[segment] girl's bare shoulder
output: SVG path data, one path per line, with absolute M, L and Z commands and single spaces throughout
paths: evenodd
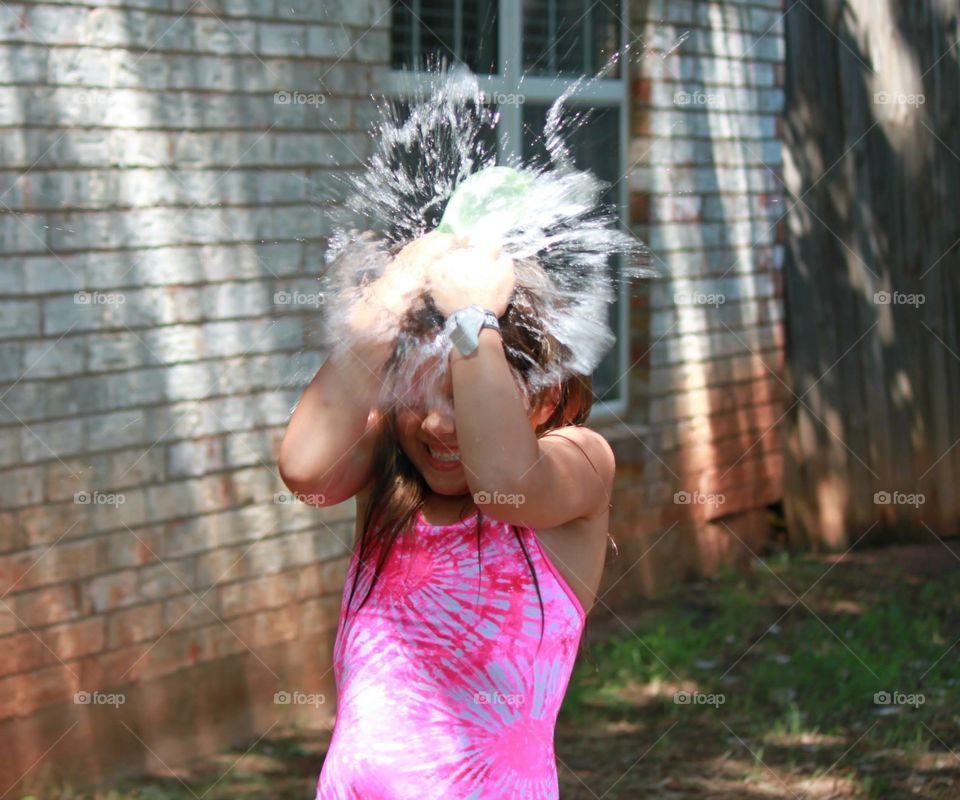
M 612 484 L 616 466 L 616 462 L 613 449 L 605 437 L 593 429 L 580 425 L 568 425 L 545 433 L 539 438 L 546 439 L 553 437 L 565 439 L 582 452 L 586 459 L 583 465 L 585 469 L 595 471 L 607 484 Z

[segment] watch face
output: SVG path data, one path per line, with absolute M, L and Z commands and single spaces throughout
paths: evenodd
M 472 306 L 462 310 L 458 319 L 458 327 L 463 327 L 469 330 L 476 330 L 478 331 L 484 320 L 485 316 L 484 312 Z
M 468 307 L 456 312 L 456 324 L 451 337 L 455 346 L 463 355 L 468 355 L 478 348 L 479 342 L 479 334 L 484 318 L 483 312 L 473 307 Z

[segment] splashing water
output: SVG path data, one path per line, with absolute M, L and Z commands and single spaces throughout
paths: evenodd
M 440 388 L 445 380 L 451 341 L 442 331 L 443 319 L 425 292 L 412 303 L 397 330 L 396 320 L 386 318 L 363 334 L 352 332 L 347 322 L 364 289 L 381 275 L 401 248 L 438 227 L 452 195 L 470 176 L 496 164 L 496 154 L 488 144 L 500 118 L 486 106 L 478 78 L 460 64 L 452 68 L 434 67 L 425 86 L 414 93 L 406 117 L 386 100 L 378 101 L 380 118 L 374 129 L 375 151 L 360 170 L 347 176 L 348 190 L 341 218 L 336 216 L 320 284 L 325 297 L 327 344 L 335 349 L 360 344 L 359 337 L 397 339 L 377 403 L 383 409 L 398 404 L 434 407 L 449 403 Z M 620 280 L 654 275 L 645 244 L 620 228 L 616 208 L 601 201 L 608 185 L 589 172 L 576 169 L 564 137 L 586 121 L 584 113 L 566 114 L 564 104 L 586 83 L 585 78 L 574 82 L 548 110 L 543 137 L 547 160 L 524 164 L 518 157 L 506 160 L 524 187 L 514 195 L 511 213 L 490 214 L 481 221 L 483 241 L 500 240 L 503 251 L 515 260 L 516 287 L 505 317 L 516 335 L 503 337 L 505 353 L 528 408 L 535 395 L 574 375 L 590 375 L 616 340 L 606 321 L 609 304 L 615 300 L 618 279 L 610 261 L 620 255 Z M 534 352 L 547 344 L 547 354 Z

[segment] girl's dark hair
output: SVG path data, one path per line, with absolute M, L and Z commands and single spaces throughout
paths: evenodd
M 357 549 L 357 565 L 346 607 L 347 614 L 351 610 L 359 573 L 375 558 L 371 581 L 357 610 L 363 607 L 372 592 L 398 536 L 412 526 L 423 505 L 428 489 L 427 483 L 397 442 L 395 413 L 392 409 L 381 417 L 379 436 L 375 445 L 369 496 Z M 509 364 L 522 380 L 534 368 L 547 369 L 565 355 L 565 349 L 543 326 L 537 313 L 538 303 L 535 293 L 519 285 L 515 290 L 505 313 L 499 320 L 504 349 Z M 550 416 L 535 429 L 537 437 L 564 426 L 584 424 L 594 403 L 591 376 L 574 375 L 561 382 L 558 390 L 548 388 L 530 394 L 530 410 L 539 409 L 546 403 L 556 403 Z M 442 320 L 428 297 L 404 319 L 399 336 L 400 342 L 386 366 L 386 373 L 401 369 L 404 350 L 427 338 Z M 541 609 L 541 642 L 544 628 L 544 608 L 538 578 L 517 525 L 511 525 L 533 579 Z M 478 560 L 480 556 L 480 535 L 482 528 L 482 513 L 478 510 L 476 524 Z

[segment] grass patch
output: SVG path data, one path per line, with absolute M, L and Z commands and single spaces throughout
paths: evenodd
M 895 560 L 872 566 L 824 563 L 813 558 L 783 556 L 756 564 L 747 577 L 726 570 L 717 579 L 684 586 L 650 603 L 652 610 L 610 626 L 590 647 L 591 657 L 578 663 L 560 718 L 566 729 L 636 730 L 650 743 L 675 723 L 721 743 L 714 755 L 745 758 L 741 778 L 755 782 L 772 773 L 802 771 L 808 779 L 835 778 L 844 771 L 837 765 L 826 777 L 826 769 L 849 749 L 843 765 L 852 781 L 849 796 L 885 796 L 898 777 L 878 773 L 878 766 L 906 776 L 926 759 L 952 768 L 951 779 L 960 773 L 960 757 L 954 756 L 960 732 L 960 647 L 949 650 L 960 637 L 960 584 L 956 571 L 936 578 L 905 575 L 897 569 Z M 689 746 L 684 734 L 669 734 L 660 759 L 683 759 Z

